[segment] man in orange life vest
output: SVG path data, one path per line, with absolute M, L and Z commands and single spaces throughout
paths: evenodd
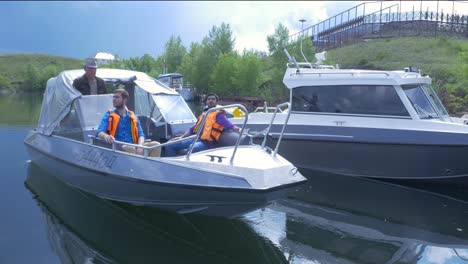
M 200 128 L 204 116 L 207 110 L 216 107 L 219 98 L 216 94 L 211 93 L 206 96 L 205 101 L 206 107 L 203 112 L 199 117 L 195 125 L 193 126 L 181 136 L 170 139 L 171 141 L 187 137 L 191 135 L 196 134 L 199 129 L 202 129 L 200 137 L 195 143 L 192 152 L 202 151 L 212 147 L 213 144 L 218 141 L 223 131 L 229 130 L 240 131 L 240 128 L 232 124 L 227 118 L 223 111 L 211 112 L 207 118 L 204 127 Z M 177 156 L 177 151 L 189 148 L 193 140 L 192 139 L 186 140 L 166 146 L 166 156 Z
M 97 131 L 97 136 L 110 144 L 114 143 L 116 140 L 118 141 L 130 143 L 147 146 L 159 145 L 159 142 L 155 141 L 145 143 L 145 137 L 139 121 L 136 115 L 126 107 L 126 102 L 129 96 L 128 92 L 124 89 L 118 89 L 114 91 L 113 100 L 113 105 L 116 109 L 110 109 L 103 117 Z M 132 153 L 143 155 L 143 148 L 135 148 L 131 146 L 123 145 L 122 150 Z M 155 148 L 149 154 L 149 156 L 156 157 L 160 157 L 160 148 Z

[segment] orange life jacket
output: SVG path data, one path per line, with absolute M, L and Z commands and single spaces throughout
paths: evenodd
M 223 111 L 218 111 L 214 112 L 211 112 L 206 119 L 204 127 L 200 137 L 203 141 L 204 140 L 212 142 L 216 142 L 218 141 L 220 137 L 222 132 L 224 131 L 224 127 L 216 122 L 216 118 L 218 114 L 223 113 L 225 112 Z M 202 121 L 206 113 L 205 112 L 200 115 L 194 128 L 193 133 L 197 133 L 200 128 L 201 124 Z
M 109 109 L 109 113 L 108 124 L 107 133 L 112 136 L 115 137 L 116 132 L 120 119 L 120 115 L 116 113 L 115 113 L 113 109 Z M 138 143 L 138 120 L 133 112 L 129 110 L 128 112 L 129 114 L 131 130 L 131 134 L 133 143 L 136 144 Z

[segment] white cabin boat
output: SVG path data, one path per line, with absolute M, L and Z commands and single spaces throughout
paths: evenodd
M 431 85 L 431 77 L 421 75 L 419 69 L 409 68 L 393 71 L 347 69 L 336 69 L 332 66 L 297 62 L 292 57 L 285 73 L 283 81 L 290 92 L 290 100 L 291 108 L 283 113 L 279 113 L 272 126 L 272 139 L 278 138 L 281 130 L 280 125 L 290 112 L 290 120 L 283 136 L 284 145 L 279 152 L 299 168 L 342 175 L 388 179 L 451 181 L 463 181 L 468 175 L 468 128 L 465 124 L 466 120 L 450 117 Z M 257 112 L 249 115 L 248 129 L 260 131 L 268 126 L 273 113 Z M 243 118 L 233 118 L 233 123 L 241 123 Z

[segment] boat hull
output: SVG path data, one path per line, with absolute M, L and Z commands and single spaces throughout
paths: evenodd
M 182 96 L 185 101 L 193 101 L 194 97 L 194 94 L 192 90 L 191 89 L 183 88 L 181 89 L 176 89 L 177 92 Z
M 457 144 L 452 141 L 468 143 L 468 135 L 464 134 L 455 135 L 427 132 L 364 128 L 343 129 L 339 127 L 299 126 L 287 126 L 278 153 L 287 159 L 298 168 L 341 175 L 382 179 L 421 180 L 458 181 L 465 181 L 468 176 L 468 145 Z M 274 147 L 278 139 L 279 126 L 275 125 L 272 129 L 273 134 L 267 140 L 267 146 Z M 261 131 L 266 125 L 250 125 L 249 128 L 254 131 Z M 453 142 L 437 142 L 437 138 L 447 138 Z M 257 139 L 258 143 L 263 139 Z
M 334 173 L 341 175 L 364 177 L 398 179 L 447 179 L 464 178 L 468 176 L 468 163 L 464 157 L 468 157 L 468 147 L 440 146 L 414 145 L 392 144 L 335 142 L 327 141 L 304 141 L 285 138 L 279 153 L 285 157 L 298 167 L 317 171 Z
M 289 188 L 294 187 L 297 183 L 261 190 L 248 188 L 248 184 L 238 177 L 229 177 L 206 171 L 176 165 L 105 149 L 95 147 L 91 145 L 75 143 L 70 140 L 61 140 L 56 137 L 47 137 L 36 134 L 27 138 L 25 142 L 32 162 L 61 180 L 66 184 L 105 199 L 143 206 L 156 207 L 161 209 L 174 211 L 181 214 L 191 213 L 232 218 L 264 206 L 270 202 L 279 198 L 285 197 Z M 57 148 L 70 149 L 58 151 Z M 234 188 L 228 186 L 239 186 Z M 58 155 L 52 153 L 62 153 Z

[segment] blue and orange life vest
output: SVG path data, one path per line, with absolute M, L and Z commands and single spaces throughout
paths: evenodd
M 116 132 L 120 119 L 120 115 L 116 113 L 115 113 L 113 109 L 109 109 L 109 113 L 108 124 L 107 133 L 112 136 L 115 137 Z M 132 111 L 128 110 L 129 118 L 130 118 L 131 134 L 133 143 L 136 144 L 138 143 L 138 120 L 135 115 Z
M 204 127 L 200 137 L 200 139 L 211 142 L 216 142 L 218 141 L 220 137 L 222 132 L 224 131 L 224 127 L 216 122 L 216 118 L 218 114 L 223 113 L 225 112 L 221 110 L 222 111 L 211 112 L 206 119 Z M 206 113 L 207 112 L 203 112 L 199 117 L 195 126 L 193 130 L 193 133 L 197 133 L 200 128 L 201 124 L 202 121 Z

